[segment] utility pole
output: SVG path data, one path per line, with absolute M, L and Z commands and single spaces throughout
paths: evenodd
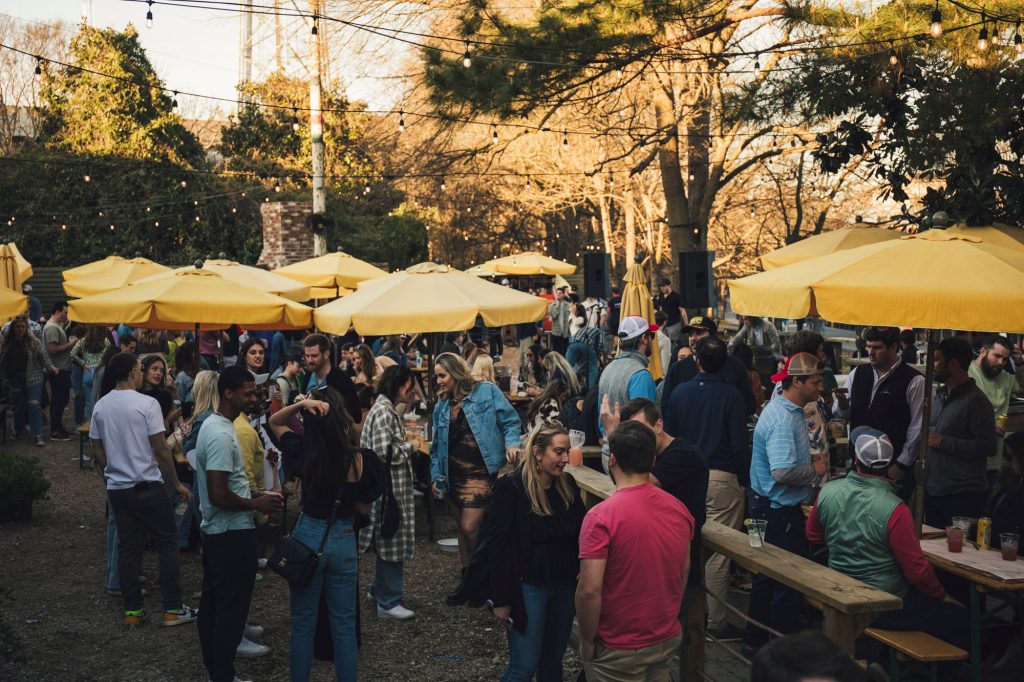
M 240 109 L 245 100 L 242 93 L 242 87 L 251 82 L 252 78 L 253 21 L 252 0 L 245 0 L 240 10 L 240 33 L 239 56 L 239 93 L 238 103 Z
M 323 129 L 323 121 L 321 109 L 321 52 L 319 30 L 321 11 L 321 0 L 309 0 L 310 11 L 312 15 L 312 23 L 309 47 L 310 73 L 310 122 L 313 196 L 312 201 L 314 215 L 324 213 L 326 208 L 326 199 L 324 182 L 325 168 Z M 314 257 L 326 254 L 326 237 L 322 234 L 314 234 Z

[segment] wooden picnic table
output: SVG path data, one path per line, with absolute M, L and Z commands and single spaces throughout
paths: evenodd
M 824 632 L 852 656 L 856 638 L 880 612 L 902 608 L 901 599 L 826 567 L 777 547 L 766 544 L 759 548 L 751 547 L 746 534 L 709 520 L 704 525 L 701 538 L 705 553 L 719 552 L 752 572 L 761 573 L 804 594 L 810 603 L 821 609 L 825 618 Z M 684 638 L 680 653 L 680 679 L 689 681 L 703 679 L 704 655 L 704 599 L 702 594 L 690 603 L 685 618 Z M 574 477 L 580 489 L 584 504 L 589 507 L 614 494 L 614 485 L 608 476 L 584 466 L 570 466 L 565 469 Z
M 922 552 L 933 566 L 968 580 L 971 586 L 969 603 L 970 629 L 970 654 L 969 663 L 974 681 L 981 681 L 981 621 L 984 609 L 984 592 L 1011 593 L 1018 597 L 1024 596 L 1024 560 L 1019 558 L 1014 562 L 1002 562 L 1000 551 L 980 549 L 972 542 L 965 540 L 962 553 L 949 553 L 945 537 L 921 540 Z M 1007 573 L 1007 577 L 1001 577 L 985 569 L 984 563 L 989 563 Z

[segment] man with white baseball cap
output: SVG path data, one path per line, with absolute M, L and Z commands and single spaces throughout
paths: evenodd
M 894 449 L 889 437 L 878 429 L 862 426 L 854 429 L 849 439 L 855 451 L 854 468 L 846 477 L 833 480 L 823 487 L 806 523 L 806 537 L 813 544 L 827 544 L 829 567 L 903 599 L 903 609 L 883 613 L 871 624 L 875 627 L 893 630 L 920 630 L 961 647 L 966 647 L 968 614 L 965 608 L 949 599 L 922 551 L 910 510 L 897 494 L 898 484 L 886 476 L 894 455 Z
M 620 353 L 605 368 L 600 377 L 598 387 L 598 400 L 603 410 L 607 396 L 609 409 L 614 410 L 616 405 L 621 406 L 635 398 L 645 398 L 653 403 L 656 399 L 655 381 L 647 368 L 652 350 L 652 339 L 659 326 L 650 324 L 643 317 L 629 316 L 621 320 L 618 329 L 618 335 L 620 342 Z M 599 424 L 602 434 L 604 428 Z

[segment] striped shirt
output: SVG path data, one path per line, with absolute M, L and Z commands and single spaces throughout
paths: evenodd
M 766 405 L 757 423 L 754 434 L 750 474 L 751 488 L 757 495 L 770 498 L 772 507 L 794 506 L 809 501 L 813 487 L 778 483 L 772 476 L 771 471 L 812 464 L 804 410 L 780 394 Z

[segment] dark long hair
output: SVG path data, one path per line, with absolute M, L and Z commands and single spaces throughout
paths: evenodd
M 537 396 L 530 404 L 527 412 L 526 423 L 531 423 L 543 405 L 553 398 L 561 409 L 563 402 L 561 395 L 563 391 L 568 393 L 569 389 L 565 383 L 560 379 L 552 379 L 542 393 Z
M 195 342 L 188 341 L 181 344 L 176 348 L 174 366 L 180 372 L 185 371 L 186 375 L 194 379 L 200 369 L 197 356 L 197 351 Z
M 331 407 L 325 416 L 307 413 L 303 414 L 305 459 L 302 477 L 304 488 L 313 496 L 319 499 L 335 497 L 341 484 L 345 481 L 354 461 L 355 448 L 351 418 L 348 413 L 341 395 L 332 386 L 311 391 L 311 397 L 328 403 Z
M 131 353 L 123 352 L 117 352 L 110 357 L 106 363 L 103 377 L 100 389 L 99 397 L 103 397 L 115 388 L 118 383 L 127 379 L 135 367 L 138 357 Z

